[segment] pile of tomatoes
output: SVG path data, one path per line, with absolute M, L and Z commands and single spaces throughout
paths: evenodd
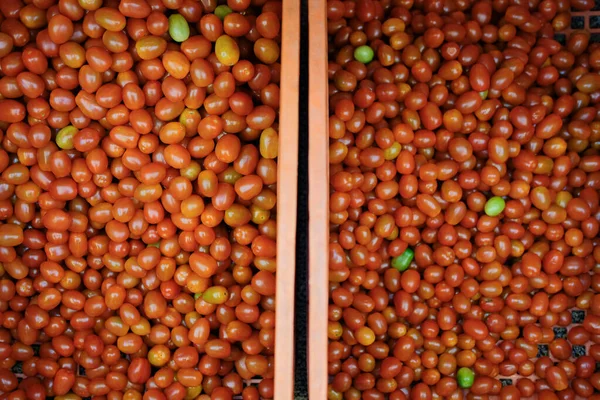
M 152 0 L 4 0 L 0 8 L 0 399 L 36 399 L 78 400 L 84 398 L 115 400 L 252 399 L 273 398 L 275 313 L 276 222 L 281 1 L 264 0 Z
M 595 6 L 591 0 L 328 0 L 327 5 L 329 44 L 329 159 L 330 164 L 329 351 L 329 400 L 538 398 L 551 399 L 600 398 L 600 373 L 595 368 L 600 359 L 600 47 L 587 31 L 571 31 L 571 11 L 589 11 Z

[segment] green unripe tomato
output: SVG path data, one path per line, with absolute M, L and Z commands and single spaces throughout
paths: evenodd
M 224 20 L 225 17 L 233 12 L 233 11 L 229 6 L 225 5 L 220 5 L 215 8 L 214 13 L 219 19 Z
M 470 368 L 469 368 L 464 367 L 460 368 L 457 374 L 457 379 L 458 385 L 462 388 L 469 388 L 473 385 L 474 381 L 475 374 L 474 373 Z
M 190 29 L 188 23 L 182 15 L 178 14 L 174 14 L 169 17 L 169 34 L 174 41 L 178 42 L 182 42 L 188 39 L 190 35 Z
M 59 131 L 56 137 L 56 143 L 61 149 L 68 150 L 73 149 L 74 147 L 73 139 L 78 132 L 78 129 L 71 125 L 69 125 L 59 130 Z
M 486 215 L 493 217 L 494 217 L 502 213 L 505 207 L 505 201 L 501 198 L 502 197 L 494 196 L 487 201 L 484 208 Z
M 402 272 L 406 270 L 410 265 L 414 257 L 414 251 L 408 247 L 402 254 L 398 256 L 393 258 L 391 263 L 392 267 Z
M 362 45 L 362 46 L 357 47 L 354 52 L 354 58 L 358 61 L 362 63 L 366 64 L 372 61 L 374 57 L 374 52 L 372 48 L 366 45 Z

